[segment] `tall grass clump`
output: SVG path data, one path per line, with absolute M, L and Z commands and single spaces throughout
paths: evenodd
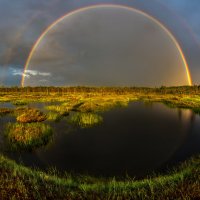
M 73 114 L 69 120 L 70 123 L 81 127 L 82 128 L 86 128 L 94 126 L 103 122 L 103 119 L 100 115 L 92 113 L 75 113 L 74 116 Z
M 53 111 L 55 113 L 56 112 L 63 116 L 67 116 L 69 113 L 70 109 L 62 105 L 49 105 L 51 106 L 46 106 L 45 109 L 49 111 Z
M 50 126 L 42 123 L 30 123 L 26 124 L 22 123 L 8 123 L 5 130 L 5 135 L 7 138 L 13 150 L 14 149 L 26 149 L 30 150 L 36 147 L 47 144 L 51 137 L 53 132 Z
M 49 121 L 53 121 L 57 122 L 61 120 L 63 117 L 64 116 L 59 113 L 50 111 L 50 112 L 47 113 L 47 118 Z
M 47 118 L 47 117 L 44 113 L 39 110 L 32 108 L 26 108 L 28 109 L 24 109 L 21 114 L 17 117 L 17 122 L 24 123 L 39 122 L 45 121 Z

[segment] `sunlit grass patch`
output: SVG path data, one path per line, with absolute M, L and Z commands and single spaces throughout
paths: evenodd
M 163 97 L 160 102 L 164 103 L 166 105 L 171 108 L 177 108 L 190 109 L 194 111 L 195 113 L 200 114 L 200 103 L 199 99 L 195 98 L 195 97 L 193 98 L 192 96 L 190 97 L 187 96 L 179 97 L 174 96 L 173 98 L 169 98 Z M 154 102 L 154 99 L 151 100 Z
M 23 100 L 15 100 L 17 101 L 13 101 L 13 105 L 20 106 L 27 105 L 29 103 L 27 101 Z
M 61 105 L 49 105 L 51 106 L 46 106 L 45 109 L 49 111 L 53 111 L 55 113 L 56 112 L 60 114 L 62 116 L 67 116 L 68 115 L 70 110 L 71 110 L 71 108 Z
M 108 95 L 104 95 L 104 96 L 97 94 L 93 93 L 95 94 L 85 95 L 79 95 L 79 98 L 73 99 L 75 98 L 68 98 L 68 100 L 60 105 L 59 107 L 63 109 L 64 110 L 74 111 L 85 112 L 101 112 L 109 110 L 116 107 L 123 107 L 128 105 L 129 101 L 137 100 L 131 96 L 126 96 Z M 59 111 L 58 109 L 55 110 Z
M 71 99 L 67 101 L 66 100 L 63 104 L 62 102 L 62 105 L 64 109 L 69 111 L 73 110 L 77 110 L 75 109 L 80 106 L 83 102 L 83 101 L 79 99 L 80 100 L 76 99 Z M 85 99 L 84 100 L 85 102 Z
M 37 147 L 46 144 L 49 140 L 52 134 L 52 130 L 50 126 L 42 123 L 30 123 L 26 124 L 20 123 L 8 123 L 6 127 L 5 134 L 10 144 L 13 149 L 19 149 L 17 148 L 24 149 L 32 149 L 35 147 Z
M 33 108 L 29 108 L 22 110 L 22 113 L 17 117 L 17 121 L 23 123 L 39 122 L 41 122 L 47 119 L 47 116 L 45 114 L 38 110 Z
M 105 99 L 101 98 L 103 99 L 88 99 L 84 101 L 84 102 L 79 105 L 81 106 L 77 106 L 76 110 L 82 112 L 101 112 L 109 110 L 113 108 L 119 107 L 123 107 L 128 106 L 129 101 L 125 99 L 123 100 L 119 99 L 113 100 L 115 99 Z
M 94 126 L 103 122 L 103 118 L 100 115 L 92 113 L 76 113 L 70 117 L 68 121 L 69 121 L 69 123 L 79 126 L 82 128 L 85 128 Z
M 51 111 L 47 113 L 47 119 L 51 121 L 58 121 L 62 119 L 63 115 L 59 114 L 61 113 Z
M 51 106 L 46 106 L 45 109 L 51 111 L 62 112 L 63 111 L 63 107 L 60 105 L 49 105 Z
M 19 106 L 21 107 L 17 107 L 15 108 L 13 113 L 16 117 L 24 113 L 25 111 L 29 109 L 28 107 L 24 106 Z

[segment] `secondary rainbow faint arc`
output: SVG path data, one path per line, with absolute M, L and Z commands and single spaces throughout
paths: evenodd
M 21 86 L 24 87 L 25 75 L 25 71 L 27 70 L 30 63 L 32 57 L 36 49 L 40 43 L 49 31 L 56 25 L 66 18 L 71 16 L 77 13 L 88 10 L 94 8 L 98 8 L 103 7 L 108 8 L 106 7 L 117 8 L 123 8 L 132 11 L 134 11 L 150 19 L 160 26 L 169 36 L 172 40 L 176 46 L 179 52 L 182 59 L 183 63 L 185 67 L 187 77 L 188 81 L 188 85 L 192 86 L 192 80 L 188 64 L 185 57 L 183 52 L 178 42 L 172 33 L 158 20 L 143 11 L 136 9 L 135 8 L 122 5 L 103 4 L 100 5 L 93 5 L 77 9 L 78 10 L 74 10 L 64 15 L 55 21 L 44 30 L 44 31 L 39 37 L 36 41 L 31 50 L 25 64 L 24 69 L 24 73 L 23 73 L 21 82 Z

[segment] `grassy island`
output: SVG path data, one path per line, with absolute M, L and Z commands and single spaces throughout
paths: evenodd
M 48 142 L 52 134 L 52 130 L 51 127 L 45 124 L 39 123 L 31 123 L 27 124 L 19 123 L 8 123 L 5 132 L 6 137 L 7 137 L 12 148 L 13 148 L 16 150 L 20 149 L 19 150 L 23 149 L 32 150 L 32 149 L 45 144 Z

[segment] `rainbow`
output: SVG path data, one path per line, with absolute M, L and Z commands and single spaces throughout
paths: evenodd
M 51 24 L 52 25 L 49 25 L 39 37 L 34 44 L 29 54 L 24 67 L 24 72 L 22 76 L 21 85 L 23 87 L 24 87 L 25 75 L 25 73 L 28 68 L 33 55 L 38 46 L 43 39 L 53 27 L 59 23 L 66 18 L 83 11 L 85 11 L 92 8 L 104 7 L 119 8 L 123 8 L 132 11 L 134 11 L 150 19 L 160 26 L 169 36 L 176 46 L 180 54 L 183 63 L 185 68 L 186 74 L 188 81 L 188 85 L 192 86 L 192 80 L 188 64 L 185 57 L 180 45 L 173 34 L 159 21 L 150 15 L 146 13 L 143 11 L 130 7 L 122 5 L 105 4 L 102 4 L 98 5 L 93 5 L 77 9 L 78 10 L 74 10 L 62 16 Z

